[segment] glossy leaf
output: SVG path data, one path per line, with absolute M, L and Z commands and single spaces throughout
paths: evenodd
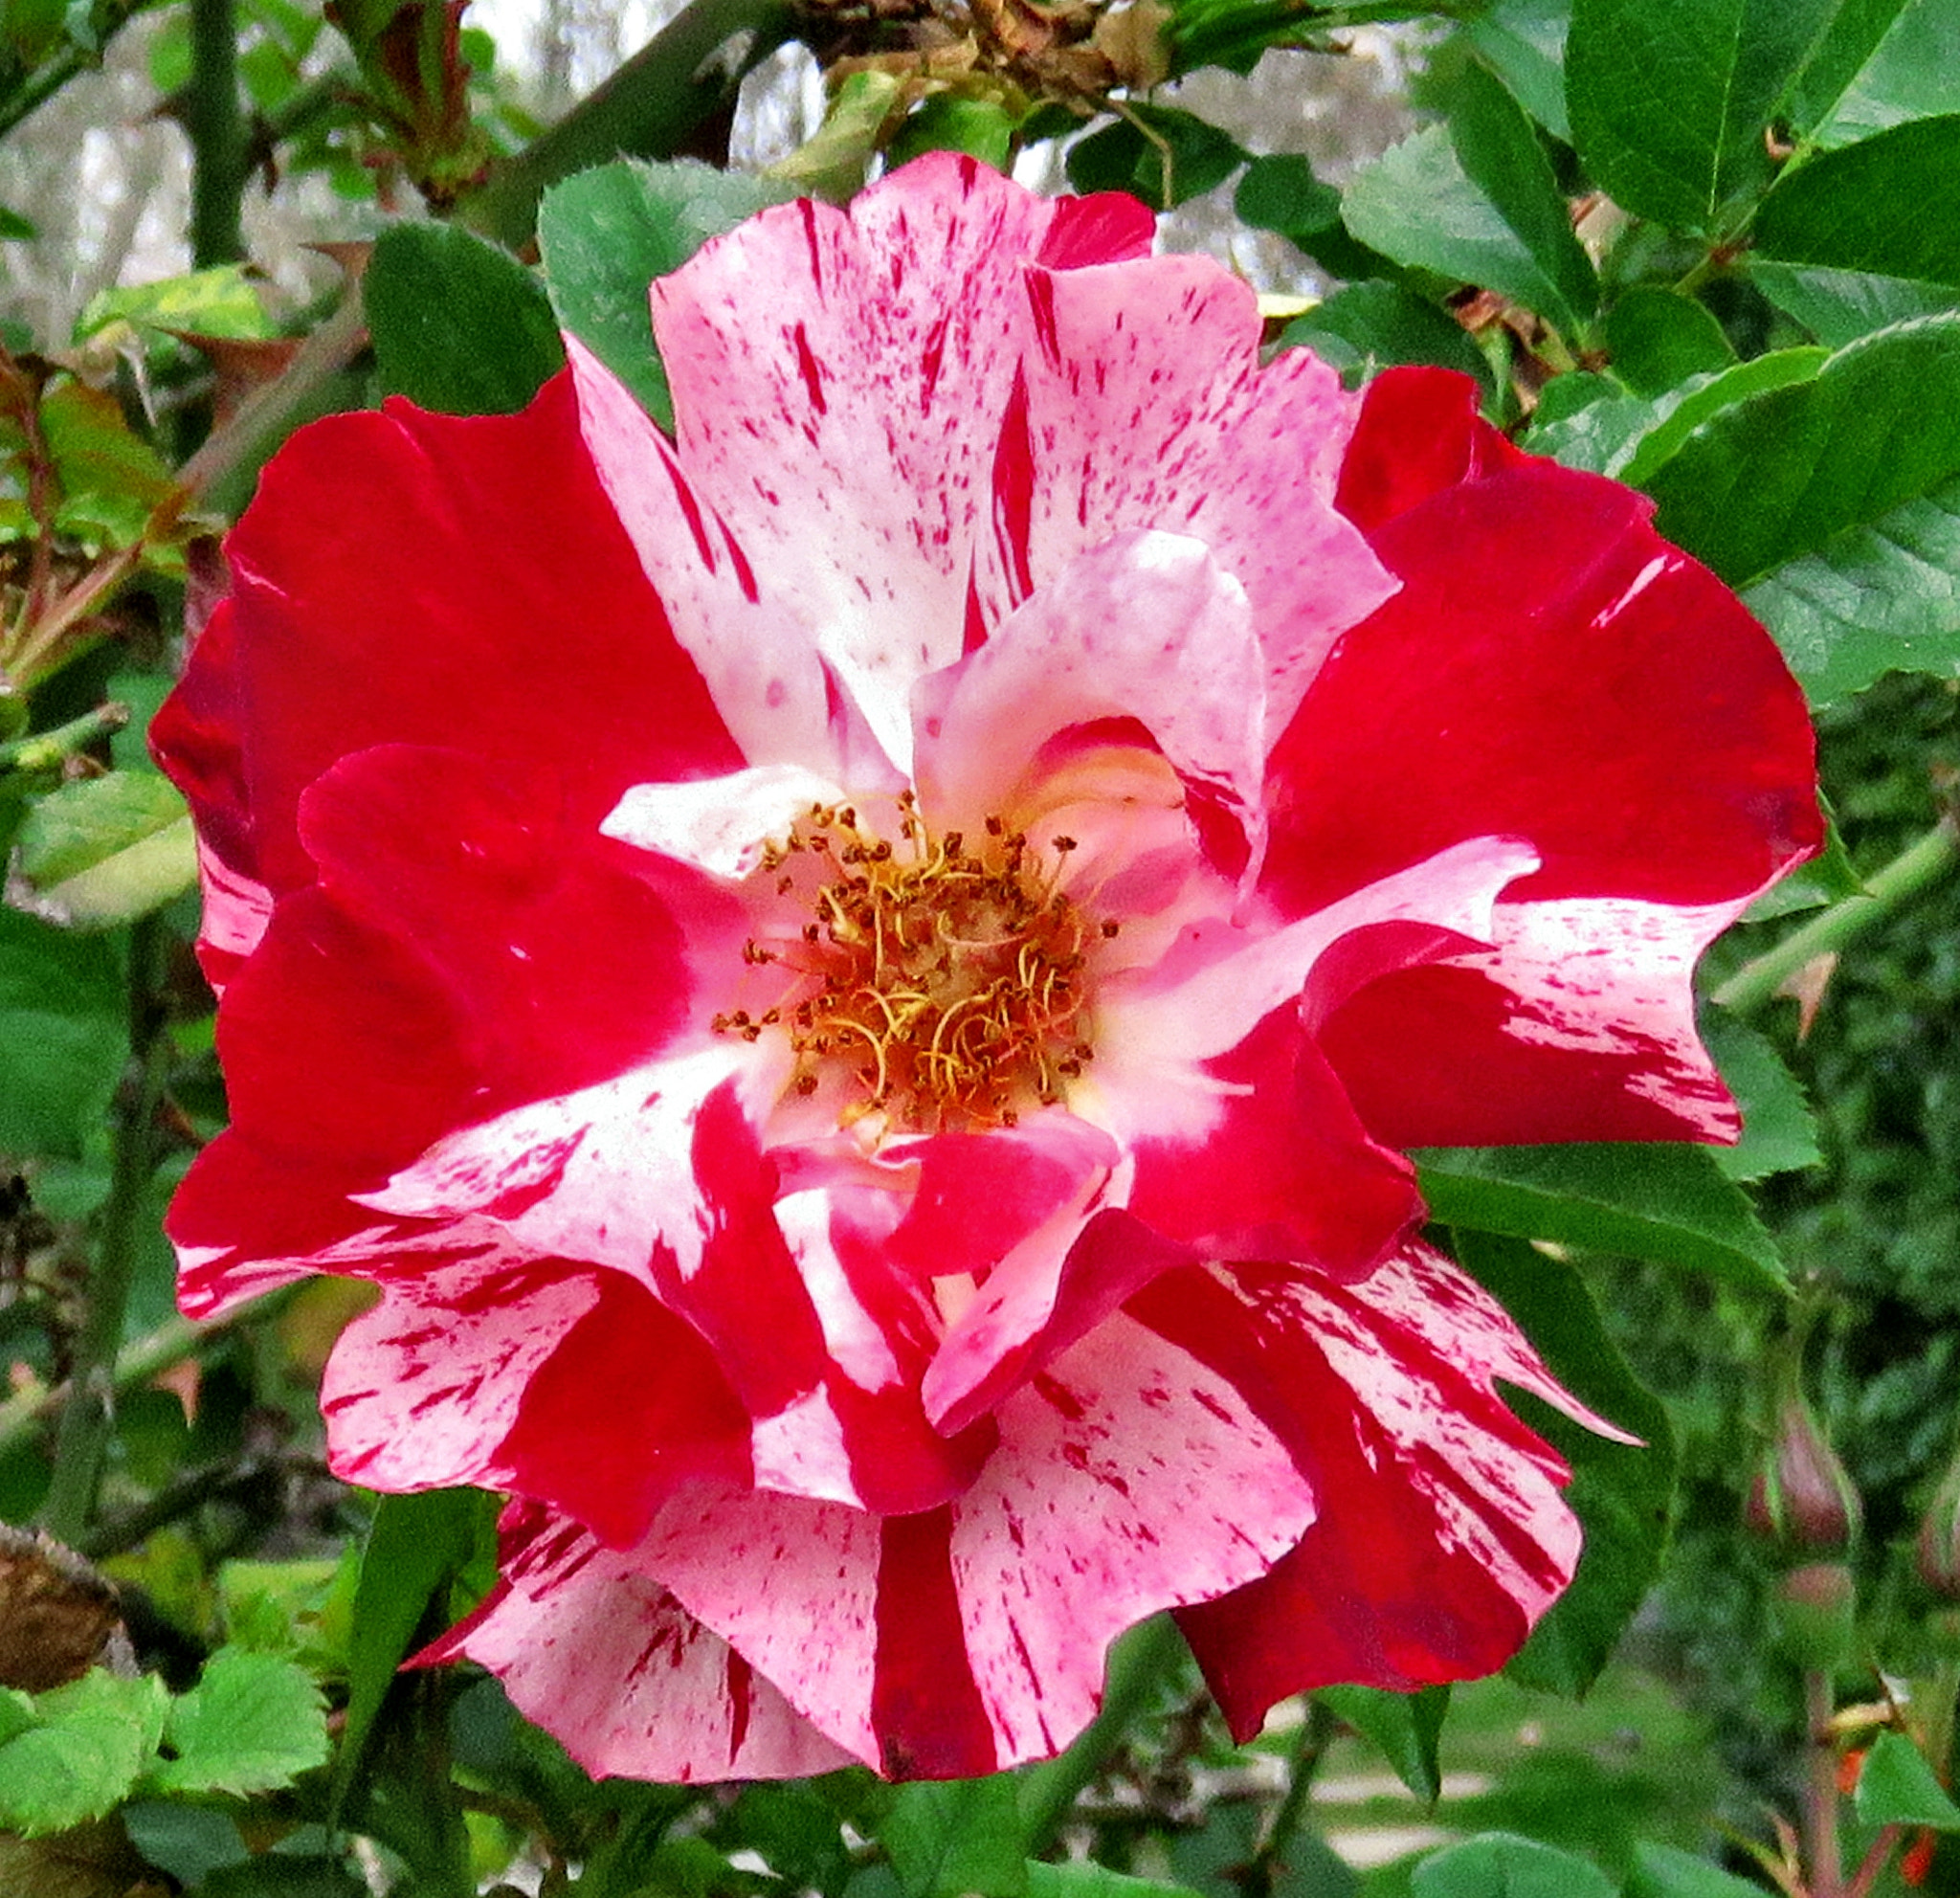
M 1592 178 L 1625 210 L 1680 230 L 1713 235 L 1723 228 L 1733 206 L 1768 183 L 1770 168 L 1763 139 L 1772 113 L 1832 8 L 1832 0 L 1574 0 L 1567 66 L 1567 95 L 1574 145 Z
M 1409 1886 L 1414 1898 L 1614 1898 L 1614 1887 L 1597 1866 L 1576 1856 L 1513 1834 L 1488 1833 L 1441 1849 L 1416 1866 Z
M 212 1656 L 197 1686 L 172 1703 L 164 1735 L 175 1757 L 162 1761 L 146 1776 L 147 1787 L 161 1793 L 246 1795 L 278 1789 L 326 1761 L 329 1751 L 324 1707 L 319 1687 L 301 1667 L 278 1656 L 227 1647 Z
M 1415 1798 L 1432 1804 L 1441 1794 L 1441 1774 L 1438 1747 L 1450 1702 L 1450 1688 L 1446 1684 L 1407 1694 L 1356 1686 L 1334 1686 L 1318 1690 L 1314 1698 L 1369 1740 Z
M 1705 307 L 1691 299 L 1659 287 L 1641 285 L 1620 298 L 1607 317 L 1606 338 L 1615 371 L 1637 394 L 1658 397 L 1694 376 L 1718 374 L 1735 363 L 1735 352 L 1720 324 Z
M 19 831 L 17 866 L 47 914 L 70 927 L 106 927 L 142 915 L 193 887 L 196 876 L 195 843 L 189 813 L 175 788 L 155 772 L 118 771 L 64 785 L 35 803 Z
M 1736 1147 L 1709 1149 L 1718 1166 L 1731 1179 L 1745 1183 L 1818 1164 L 1821 1158 L 1815 1122 L 1802 1087 L 1768 1038 L 1741 1020 L 1719 1010 L 1709 1010 L 1702 1022 L 1702 1033 L 1744 1115 L 1744 1135 Z
M 1017 123 L 1016 118 L 994 100 L 947 93 L 930 96 L 902 123 L 887 147 L 887 164 L 896 166 L 929 150 L 950 150 L 968 153 L 1003 171 L 1011 167 Z
M 1534 1425 L 1570 1463 L 1574 1476 L 1566 1496 L 1585 1530 L 1584 1551 L 1573 1581 L 1540 1622 L 1506 1672 L 1524 1686 L 1575 1697 L 1591 1688 L 1659 1576 L 1666 1545 L 1679 1458 L 1666 1407 L 1643 1386 L 1607 1334 L 1596 1305 L 1576 1268 L 1514 1239 L 1463 1233 L 1458 1246 L 1460 1262 L 1517 1321 L 1561 1384 L 1588 1406 L 1640 1440 L 1637 1445 L 1613 1441 L 1522 1396 L 1515 1399 Z
M 1374 281 L 1348 285 L 1287 326 L 1281 339 L 1281 347 L 1307 346 L 1339 368 L 1359 370 L 1364 377 L 1386 366 L 1404 364 L 1436 364 L 1474 375 L 1488 391 L 1490 380 L 1488 366 L 1460 325 L 1437 305 L 1395 284 Z
M 1949 309 L 1956 300 L 1952 287 L 1864 273 L 1785 264 L 1752 255 L 1747 261 L 1748 278 L 1776 308 L 1808 330 L 1820 345 L 1837 349 L 1879 329 Z
M 1863 0 L 1863 4 L 1840 6 L 1820 44 L 1793 86 L 1789 114 L 1793 131 L 1827 147 L 1848 144 L 1913 118 L 1952 109 L 1952 76 L 1960 59 L 1960 11 L 1951 0 Z
M 1257 157 L 1247 166 L 1235 192 L 1234 211 L 1238 219 L 1256 229 L 1274 231 L 1288 235 L 1310 235 L 1335 226 L 1340 220 L 1341 191 L 1315 176 L 1310 161 L 1302 154 L 1282 153 Z
M 523 408 L 565 360 L 548 299 L 538 279 L 505 253 L 457 227 L 404 223 L 390 228 L 377 240 L 363 281 L 364 297 L 382 388 L 427 408 L 458 414 L 508 413 Z
M 1677 1848 L 1643 1840 L 1635 1845 L 1635 1865 L 1626 1887 L 1625 1898 L 1761 1898 L 1763 1887 Z
M 679 267 L 704 242 L 791 193 L 780 184 L 687 161 L 657 165 L 624 159 L 568 178 L 546 192 L 539 211 L 538 236 L 549 297 L 558 320 L 619 377 L 663 427 L 672 428 L 671 400 L 652 335 L 648 290 L 651 280 Z
M 1649 489 L 1656 475 L 1712 418 L 1750 398 L 1812 380 L 1827 362 L 1827 352 L 1813 346 L 1773 351 L 1727 369 L 1690 389 L 1681 390 L 1657 404 L 1657 426 L 1642 435 L 1622 463 L 1607 470 L 1632 484 Z
M 7 1691 L 16 1730 L 0 1747 L 0 1826 L 32 1837 L 65 1829 L 108 1812 L 127 1796 L 161 1737 L 169 1695 L 156 1676 L 119 1677 L 100 1667 L 77 1681 L 33 1698 L 31 1726 L 18 1728 L 19 1703 L 29 1698 Z
M 1177 108 L 1138 104 L 1128 107 L 1126 116 L 1071 145 L 1065 163 L 1070 185 L 1080 193 L 1118 190 L 1139 197 L 1153 209 L 1164 210 L 1215 189 L 1244 163 L 1247 155 L 1231 134 Z
M 1656 525 L 1734 585 L 1747 585 L 1797 557 L 1821 550 L 1837 534 L 1883 520 L 1893 509 L 1944 486 L 1960 469 L 1960 317 L 1927 319 L 1881 333 L 1836 353 L 1813 378 L 1748 397 L 1711 417 L 1644 483 L 1659 503 Z
M 1572 0 L 1495 0 L 1481 9 L 1463 30 L 1470 43 L 1500 77 L 1526 110 L 1555 137 L 1570 144 L 1570 131 L 1565 98 L 1564 66 Z
M 1431 1150 L 1418 1154 L 1422 1191 L 1434 1217 L 1445 1224 L 1555 1242 L 1691 1267 L 1748 1284 L 1781 1289 L 1785 1271 L 1772 1240 L 1739 1188 L 1726 1178 L 1706 1150 L 1696 1147 L 1633 1143 L 1546 1147 Z
M 1017 1782 L 1013 1775 L 997 1774 L 961 1781 L 909 1784 L 897 1795 L 878 1832 L 907 1898 L 958 1898 L 973 1892 L 981 1898 L 1022 1898 L 1029 1890 L 1029 1867 L 1022 1851 Z
M 121 946 L 111 938 L 76 936 L 35 918 L 0 905 L 0 1151 L 75 1156 L 100 1126 L 127 1053 Z
M 1927 1825 L 1942 1831 L 1960 1831 L 1960 1808 L 1942 1787 L 1922 1753 L 1901 1732 L 1882 1731 L 1865 1754 L 1854 1798 L 1859 1818 L 1867 1824 Z
M 1394 146 L 1357 175 L 1344 197 L 1343 219 L 1355 238 L 1398 263 L 1498 291 L 1567 328 L 1578 322 L 1566 288 L 1469 171 L 1444 125 L 1431 125 Z M 1480 166 L 1496 163 L 1479 146 Z M 1515 123 L 1529 127 L 1519 111 Z
M 1535 311 L 1570 332 L 1596 310 L 1598 291 L 1592 266 L 1573 231 L 1570 212 L 1540 137 L 1526 111 L 1486 66 L 1472 61 L 1449 89 L 1449 123 L 1452 142 L 1467 177 L 1490 200 L 1555 294 L 1551 302 L 1527 302 Z
M 1059 1864 L 1033 1861 L 1027 1865 L 1027 1888 L 1030 1898 L 1197 1898 L 1189 1887 L 1119 1873 L 1092 1862 L 1066 1862 Z
M 1751 234 L 1756 252 L 1771 259 L 1949 285 L 1960 283 L 1960 111 L 1913 121 L 1790 168 L 1764 200 Z

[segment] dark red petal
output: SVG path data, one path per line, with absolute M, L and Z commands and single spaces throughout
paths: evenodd
M 1515 453 L 1498 433 L 1478 417 L 1478 387 L 1469 376 L 1432 367 L 1397 367 L 1384 370 L 1367 386 L 1359 417 L 1341 470 L 1336 500 L 1341 512 L 1370 534 L 1391 520 Z
M 1203 1064 L 1219 1085 L 1219 1118 L 1199 1144 L 1146 1139 L 1134 1143 L 1137 1172 L 1128 1210 L 1166 1238 L 1191 1244 L 1214 1257 L 1281 1257 L 1307 1261 L 1340 1277 L 1370 1271 L 1424 1216 L 1410 1164 L 1370 1138 L 1325 1059 L 1302 1028 L 1296 1010 L 1271 1013 L 1236 1048 Z
M 1221 1372 L 1287 1441 L 1313 1485 L 1319 1515 L 1298 1545 L 1259 1579 L 1177 1615 L 1236 1734 L 1248 1738 L 1276 1701 L 1319 1686 L 1350 1682 L 1398 1689 L 1490 1672 L 1505 1661 L 1570 1577 L 1578 1551 L 1578 1528 L 1557 1494 L 1566 1466 L 1497 1399 L 1494 1381 L 1503 1377 L 1569 1406 L 1505 1316 L 1446 1260 L 1414 1247 L 1362 1284 L 1348 1287 L 1294 1266 L 1251 1264 L 1167 1275 L 1130 1304 L 1132 1314 Z
M 1540 852 L 1542 869 L 1508 891 L 1510 901 L 1571 894 L 1640 897 L 1685 905 L 1747 897 L 1819 842 L 1811 729 L 1800 695 L 1770 639 L 1726 587 L 1651 531 L 1646 501 L 1617 484 L 1520 457 L 1440 492 L 1385 524 L 1371 539 L 1403 589 L 1339 645 L 1272 757 L 1269 890 L 1290 914 L 1304 913 L 1459 840 L 1481 835 L 1519 836 Z
M 594 825 L 631 782 L 727 770 L 740 762 L 693 664 L 675 642 L 660 604 L 607 502 L 580 439 L 568 377 L 559 377 L 521 415 L 463 419 L 430 415 L 395 401 L 383 413 L 338 415 L 299 433 L 264 473 L 257 498 L 227 543 L 234 574 L 233 650 L 193 651 L 180 712 L 165 715 L 165 762 L 207 780 L 223 756 L 220 739 L 191 735 L 188 727 L 223 715 L 221 690 L 201 679 L 203 667 L 232 664 L 236 723 L 230 735 L 244 767 L 259 876 L 278 891 L 311 880 L 294 825 L 300 793 L 341 756 L 388 741 L 438 745 L 508 760 L 548 755 L 567 770 L 567 817 Z

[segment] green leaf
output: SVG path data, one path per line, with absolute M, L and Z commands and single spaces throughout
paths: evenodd
M 1197 1898 L 1188 1887 L 1118 1873 L 1091 1861 L 1074 1861 L 1058 1864 L 1031 1860 L 1026 1867 L 1028 1898 Z
M 140 539 L 151 511 L 170 494 L 173 484 L 169 469 L 155 450 L 131 430 L 113 393 L 73 381 L 59 381 L 48 390 L 39 406 L 39 420 L 64 502 L 56 524 L 80 535 L 124 547 Z
M 1386 365 L 1437 364 L 1475 376 L 1488 392 L 1490 381 L 1489 368 L 1468 336 L 1443 310 L 1396 284 L 1373 281 L 1348 285 L 1289 324 L 1281 336 L 1281 347 L 1307 346 L 1341 369 L 1355 368 L 1366 377 Z
M 235 339 L 265 339 L 278 333 L 261 301 L 257 284 L 242 264 L 228 264 L 152 282 L 113 288 L 97 293 L 84 307 L 74 326 L 74 338 L 78 343 L 120 322 L 145 327 Z
M 235 1820 L 229 1814 L 206 1808 L 160 1801 L 134 1800 L 124 1806 L 120 1817 L 131 1843 L 146 1862 L 163 1870 L 188 1887 L 197 1887 L 208 1875 L 222 1866 L 243 1863 L 249 1856 Z
M 1771 629 L 1815 706 L 1836 703 L 1862 689 L 1887 670 L 1920 671 L 1949 677 L 1960 675 L 1960 477 L 1862 526 L 1850 529 L 1821 552 L 1792 561 L 1745 594 L 1746 602 Z
M 48 912 L 68 927 L 98 927 L 124 922 L 157 907 L 195 885 L 195 840 L 185 801 L 168 780 L 153 772 L 113 771 L 101 777 L 65 784 L 34 803 L 20 830 L 18 868 Z
M 1869 1825 L 1898 1824 L 1929 1826 L 1941 1831 L 1960 1831 L 1960 1810 L 1942 1787 L 1922 1753 L 1900 1732 L 1882 1731 L 1865 1753 L 1854 1799 L 1859 1819 Z
M 172 1703 L 164 1738 L 176 1756 L 159 1763 L 145 1778 L 145 1789 L 160 1794 L 252 1794 L 278 1790 L 326 1760 L 329 1751 L 323 1703 L 318 1686 L 302 1668 L 279 1657 L 226 1646 L 211 1656 L 197 1686 Z
M 1597 308 L 1598 288 L 1592 266 L 1573 232 L 1570 212 L 1540 137 L 1526 113 L 1489 69 L 1475 61 L 1466 65 L 1449 91 L 1449 133 L 1466 177 L 1483 193 L 1519 239 L 1554 297 L 1551 301 L 1523 301 L 1568 332 L 1580 328 Z
M 1960 11 L 1951 0 L 1851 0 L 1839 7 L 1823 40 L 1793 88 L 1790 116 L 1793 132 L 1828 148 L 1845 145 L 1916 117 L 1929 116 L 1952 106 L 1952 74 L 1960 57 Z
M 1528 1839 L 1503 1833 L 1488 1833 L 1437 1850 L 1414 1868 L 1410 1887 L 1412 1898 L 1615 1898 L 1613 1886 L 1592 1863 Z
M 1653 480 L 1706 422 L 1750 398 L 1815 379 L 1828 359 L 1828 352 L 1812 346 L 1770 352 L 1672 392 L 1655 405 L 1656 424 L 1638 436 L 1626 456 L 1607 471 L 1633 485 L 1649 488 Z
M 1607 317 L 1606 339 L 1615 374 L 1638 394 L 1656 398 L 1694 376 L 1718 374 L 1735 365 L 1735 353 L 1719 323 L 1704 306 L 1689 298 L 1657 286 L 1640 285 L 1621 297 Z
M 1463 29 L 1469 42 L 1537 122 L 1562 142 L 1570 144 L 1570 130 L 1566 105 L 1564 69 L 1572 0 L 1493 0 Z
M 336 1858 L 290 1856 L 277 1851 L 212 1871 L 197 1891 L 197 1898 L 370 1898 L 370 1887 Z
M 1644 1387 L 1610 1339 L 1586 1284 L 1570 1263 L 1549 1258 L 1519 1239 L 1469 1233 L 1459 1235 L 1459 1262 L 1511 1313 L 1560 1383 L 1589 1408 L 1641 1440 L 1632 1445 L 1601 1436 L 1523 1393 L 1506 1394 L 1516 1409 L 1567 1459 L 1574 1473 L 1566 1497 L 1584 1528 L 1584 1547 L 1574 1579 L 1505 1670 L 1520 1685 L 1574 1697 L 1589 1691 L 1661 1572 L 1679 1462 L 1667 1408 Z
M 1705 562 L 1732 585 L 1747 585 L 1797 557 L 1821 550 L 1838 534 L 1881 522 L 1899 506 L 1930 494 L 1960 472 L 1960 317 L 1925 319 L 1863 339 L 1828 358 L 1814 378 L 1751 395 L 1713 415 L 1643 483 L 1657 501 L 1659 529 Z
M 1725 1177 L 1706 1149 L 1687 1145 L 1626 1143 L 1419 1150 L 1421 1188 L 1434 1217 L 1447 1224 L 1687 1266 L 1748 1285 L 1782 1290 L 1788 1282 L 1774 1244 L 1741 1189 Z
M 1810 331 L 1817 342 L 1834 350 L 1883 327 L 1951 309 L 1956 298 L 1951 287 L 1869 274 L 1784 264 L 1751 255 L 1746 261 L 1748 278 L 1776 308 Z
M 1751 231 L 1754 250 L 1769 259 L 1960 286 L 1960 112 L 1917 120 L 1788 168 L 1763 201 Z
M 77 935 L 0 906 L 0 1151 L 78 1157 L 87 1139 L 99 1130 L 128 1052 L 121 945 L 108 937 Z
M 895 167 L 927 151 L 944 150 L 968 153 L 1002 172 L 1011 169 L 1018 120 L 996 101 L 945 93 L 930 96 L 903 121 L 886 148 L 887 165 Z
M 1080 193 L 1116 190 L 1135 195 L 1159 212 L 1215 189 L 1246 162 L 1247 154 L 1230 134 L 1180 109 L 1138 103 L 1127 106 L 1127 116 L 1073 144 L 1064 163 L 1070 185 Z
M 1635 1865 L 1626 1888 L 1626 1898 L 1763 1898 L 1763 1887 L 1735 1876 L 1686 1852 L 1649 1841 L 1641 1841 L 1635 1845 Z
M 354 1779 L 364 1749 L 400 1664 L 414 1646 L 427 1619 L 447 1619 L 450 1585 L 474 1562 L 494 1508 L 493 1500 L 475 1490 L 452 1489 L 379 1497 L 356 1584 L 349 1645 L 348 1699 L 336 1771 L 336 1807 Z
M 1730 1179 L 1745 1183 L 1816 1165 L 1821 1159 L 1814 1119 L 1804 1090 L 1771 1042 L 1748 1024 L 1720 1010 L 1710 1009 L 1701 1022 L 1701 1032 L 1744 1116 L 1744 1133 L 1736 1147 L 1709 1149 L 1719 1167 Z
M 31 241 L 39 235 L 38 228 L 32 220 L 4 205 L 0 205 L 0 241 L 16 240 Z
M 789 186 L 688 161 L 656 165 L 628 160 L 588 170 L 547 190 L 539 211 L 538 231 L 547 287 L 558 320 L 619 377 L 663 428 L 673 428 L 671 400 L 651 330 L 649 288 L 655 279 L 675 270 L 707 240 L 793 194 Z
M 1394 146 L 1355 177 L 1343 198 L 1343 219 L 1355 238 L 1398 263 L 1496 290 L 1569 329 L 1577 322 L 1565 290 L 1481 185 L 1471 178 L 1447 128 L 1433 124 Z M 1479 165 L 1495 166 L 1495 158 L 1478 146 Z M 1517 124 L 1529 126 L 1513 105 Z
M 169 1695 L 158 1677 L 146 1675 L 127 1679 L 98 1668 L 77 1682 L 35 1697 L 38 1725 L 0 1745 L 0 1827 L 32 1837 L 71 1827 L 109 1812 L 126 1797 L 160 1740 Z
M 982 1898 L 1022 1898 L 1029 1892 L 1029 1866 L 1022 1850 L 1017 1783 L 1013 1775 L 999 1774 L 969 1780 L 904 1785 L 879 1828 L 879 1836 L 907 1898 L 961 1898 L 961 1894 L 977 1893 Z
M 1316 176 L 1305 155 L 1284 153 L 1256 157 L 1249 163 L 1235 191 L 1234 212 L 1240 221 L 1254 228 L 1277 232 L 1291 237 L 1297 234 L 1310 235 L 1332 228 L 1340 221 L 1341 192 Z
M 523 408 L 565 361 L 548 297 L 537 278 L 505 253 L 457 226 L 400 224 L 384 231 L 376 242 L 362 285 L 381 387 L 429 409 L 458 414 L 509 413 Z
M 1432 1804 L 1439 1796 L 1442 1782 L 1437 1747 L 1450 1705 L 1450 1688 L 1445 1684 L 1404 1694 L 1354 1685 L 1319 1688 L 1313 1697 L 1369 1740 L 1416 1799 Z
M 1763 138 L 1775 106 L 1835 7 L 1835 0 L 1574 0 L 1567 58 L 1567 98 L 1574 145 L 1592 180 L 1625 210 L 1679 230 L 1712 235 L 1724 229 L 1730 207 L 1759 190 L 1771 174 Z

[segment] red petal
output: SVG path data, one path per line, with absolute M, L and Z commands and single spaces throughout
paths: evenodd
M 161 744 L 167 766 L 205 785 L 234 748 L 248 786 L 256 864 L 236 864 L 281 891 L 312 877 L 293 826 L 300 792 L 339 758 L 376 743 L 404 742 L 468 748 L 489 758 L 552 758 L 566 774 L 567 815 L 595 823 L 632 782 L 730 769 L 739 762 L 693 665 L 680 651 L 592 472 L 566 376 L 519 415 L 464 419 L 428 415 L 396 401 L 385 413 L 338 415 L 299 433 L 263 474 L 258 498 L 231 537 L 233 648 L 193 652 L 181 709 L 166 716 Z M 224 688 L 201 678 L 205 666 L 231 670 L 230 716 Z

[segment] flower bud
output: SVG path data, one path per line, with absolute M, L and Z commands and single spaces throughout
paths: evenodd
M 1855 1538 L 1862 1521 L 1859 1493 L 1811 1409 L 1799 1395 L 1789 1395 L 1779 1404 L 1775 1437 L 1752 1481 L 1745 1506 L 1745 1522 L 1752 1531 L 1792 1554 L 1841 1552 Z
M 1960 1452 L 1956 1452 L 1923 1517 L 1915 1548 L 1915 1565 L 1920 1577 L 1933 1593 L 1949 1602 L 1960 1602 Z
M 1793 1569 L 1783 1580 L 1776 1597 L 1777 1621 L 1784 1650 L 1802 1667 L 1829 1671 L 1850 1660 L 1856 1645 L 1856 1584 L 1848 1568 L 1841 1564 L 1819 1562 Z

